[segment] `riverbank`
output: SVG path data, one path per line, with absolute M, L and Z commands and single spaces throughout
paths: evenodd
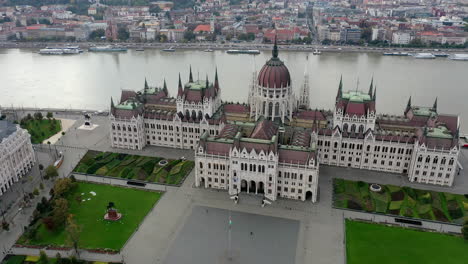
M 209 49 L 213 50 L 246 49 L 271 50 L 273 44 L 249 43 L 228 43 L 224 44 L 218 43 L 127 43 L 129 42 L 121 43 L 115 42 L 111 43 L 103 42 L 81 42 L 77 43 L 61 42 L 0 42 L 0 48 L 5 49 L 20 48 L 39 49 L 47 47 L 63 46 L 68 45 L 77 45 L 83 49 L 87 49 L 90 47 L 104 45 L 114 45 L 126 47 L 130 49 L 144 48 L 145 49 L 163 49 L 171 47 L 175 49 L 192 50 L 204 50 Z M 442 51 L 448 53 L 464 53 L 468 52 L 468 48 L 462 49 L 447 49 L 433 48 L 383 47 L 348 46 L 324 45 L 279 45 L 279 50 L 308 52 L 312 52 L 317 49 L 323 52 L 364 52 L 381 53 L 393 51 L 404 52 L 419 52 Z

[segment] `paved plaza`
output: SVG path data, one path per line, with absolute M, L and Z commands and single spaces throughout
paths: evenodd
M 166 263 L 176 263 L 180 264 L 199 263 L 269 263 L 273 264 L 294 263 L 299 225 L 299 221 L 227 210 L 201 206 L 194 206 L 190 215 L 172 247 L 166 259 Z M 231 218 L 231 225 L 228 224 Z
M 409 183 L 406 177 L 395 174 L 335 167 L 321 166 L 319 182 L 319 200 L 316 204 L 285 199 L 280 199 L 262 209 L 260 205 L 261 197 L 241 193 L 239 203 L 235 204 L 229 197 L 228 192 L 194 187 L 194 170 L 180 187 L 162 187 L 166 192 L 157 204 L 150 212 L 119 254 L 113 255 L 82 254 L 83 258 L 93 260 L 108 261 L 123 260 L 127 263 L 231 263 L 226 261 L 228 215 L 230 210 L 233 222 L 232 242 L 233 264 L 236 259 L 243 263 L 311 263 L 330 264 L 345 263 L 344 230 L 344 217 L 368 218 L 369 214 L 352 213 L 332 208 L 332 178 L 340 178 L 403 186 L 463 194 L 468 193 L 468 179 L 465 169 L 458 175 L 452 188 Z M 100 126 L 91 131 L 76 129 L 84 123 L 84 118 L 79 115 L 58 117 L 77 120 L 64 136 L 51 149 L 61 151 L 65 154 L 64 162 L 59 171 L 60 176 L 68 175 L 88 149 L 171 158 L 185 157 L 193 160 L 193 151 L 172 149 L 157 147 L 147 147 L 142 151 L 115 149 L 110 148 L 108 130 L 109 123 L 107 117 L 92 117 L 92 121 Z M 32 212 L 32 208 L 15 217 L 13 230 L 9 232 L 0 232 L 0 249 L 7 251 L 20 235 Z M 467 150 L 461 150 L 460 163 L 464 168 L 468 168 Z M 38 254 L 38 250 L 24 250 L 14 249 L 13 252 L 27 254 Z M 454 232 L 459 227 L 441 226 L 437 230 Z M 45 162 L 50 162 L 44 154 L 39 154 L 39 158 Z M 382 216 L 382 221 L 393 221 L 391 217 Z M 121 184 L 116 180 L 107 180 L 111 184 Z M 46 153 L 49 146 L 43 146 L 41 152 Z M 57 252 L 49 251 L 51 256 Z M 15 192 L 21 186 L 16 186 Z

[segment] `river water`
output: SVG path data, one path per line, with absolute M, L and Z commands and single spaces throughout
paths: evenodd
M 118 101 L 121 89 L 139 90 L 143 88 L 145 76 L 151 86 L 161 86 L 165 77 L 171 95 L 176 95 L 179 71 L 184 83 L 188 78 L 189 65 L 192 65 L 194 78 L 206 79 L 206 73 L 212 82 L 217 65 L 223 101 L 246 102 L 248 89 L 254 69 L 259 70 L 272 53 L 265 51 L 256 56 L 248 55 L 231 55 L 221 51 L 208 52 L 190 50 L 171 52 L 149 49 L 142 52 L 131 50 L 125 53 L 84 53 L 79 55 L 59 56 L 47 56 L 36 54 L 37 50 L 25 49 L 1 49 L 0 54 L 0 106 L 56 107 L 104 110 L 108 109 L 111 97 Z M 304 69 L 307 63 L 312 108 L 332 109 L 340 77 L 343 76 L 344 90 L 362 89 L 367 92 L 372 75 L 377 86 L 377 109 L 379 113 L 400 114 L 404 111 L 409 95 L 414 105 L 431 105 L 437 96 L 439 112 L 461 115 L 462 131 L 468 130 L 468 78 L 468 62 L 454 61 L 444 58 L 439 58 L 432 60 L 420 60 L 409 57 L 384 56 L 374 53 L 324 53 L 318 57 L 306 52 L 280 51 L 280 57 L 286 64 L 290 71 L 294 88 L 297 94 L 304 79 Z

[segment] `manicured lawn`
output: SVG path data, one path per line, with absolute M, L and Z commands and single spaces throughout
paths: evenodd
M 468 242 L 466 242 L 460 237 L 438 233 L 426 232 L 396 227 L 346 220 L 346 242 L 347 264 L 372 264 L 376 263 L 383 264 L 414 264 L 419 263 L 430 264 L 435 263 L 454 264 L 465 263 L 468 258 Z
M 74 215 L 74 220 L 82 227 L 80 247 L 90 249 L 106 249 L 118 250 L 122 247 L 137 227 L 161 196 L 161 193 L 155 192 L 150 192 L 141 190 L 89 183 L 79 182 L 78 187 L 71 193 L 67 197 L 70 206 L 69 213 Z M 24 237 L 20 237 L 18 244 L 41 245 L 68 245 L 66 232 L 63 227 L 53 232 L 47 230 L 43 224 L 39 222 L 36 239 L 29 241 Z M 106 211 L 106 207 L 110 201 L 115 202 L 115 206 L 123 216 L 119 221 L 113 222 L 104 220 L 103 218 Z M 96 192 L 95 196 L 90 192 Z
M 152 182 L 171 184 L 175 185 L 180 184 L 185 177 L 193 168 L 195 162 L 186 160 L 166 160 L 167 164 L 159 166 L 159 162 L 164 160 L 163 158 L 124 154 L 105 152 L 88 151 L 73 171 L 82 173 L 131 179 L 135 179 Z
M 465 216 L 468 216 L 468 198 L 463 195 L 415 189 L 390 185 L 379 185 L 383 188 L 381 192 L 372 192 L 369 188 L 370 183 L 350 181 L 341 179 L 334 179 L 334 206 L 340 208 L 347 208 L 357 210 L 417 218 L 426 219 L 444 222 L 452 222 L 462 224 Z
M 20 125 L 29 132 L 31 136 L 31 140 L 33 144 L 40 144 L 45 140 L 59 132 L 61 129 L 61 124 L 60 120 L 52 119 L 47 119 L 45 118 L 41 120 L 31 119 L 22 121 Z

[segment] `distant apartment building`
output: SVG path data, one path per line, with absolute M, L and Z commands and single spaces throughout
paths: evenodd
M 374 41 L 382 41 L 386 40 L 385 36 L 386 32 L 386 30 L 382 28 L 374 28 L 372 29 L 372 33 L 371 40 Z
M 22 176 L 24 176 L 33 166 L 36 161 L 29 134 L 25 129 L 20 128 L 20 126 L 7 121 L 0 121 L 0 195 L 6 192 L 14 182 L 18 182 Z
M 392 37 L 392 44 L 403 45 L 407 45 L 411 42 L 412 38 L 410 32 L 406 32 L 396 31 L 398 32 L 393 32 Z
M 342 28 L 340 32 L 340 40 L 344 42 L 357 42 L 361 39 L 361 35 L 362 31 L 360 28 L 356 27 L 352 27 L 350 28 Z

